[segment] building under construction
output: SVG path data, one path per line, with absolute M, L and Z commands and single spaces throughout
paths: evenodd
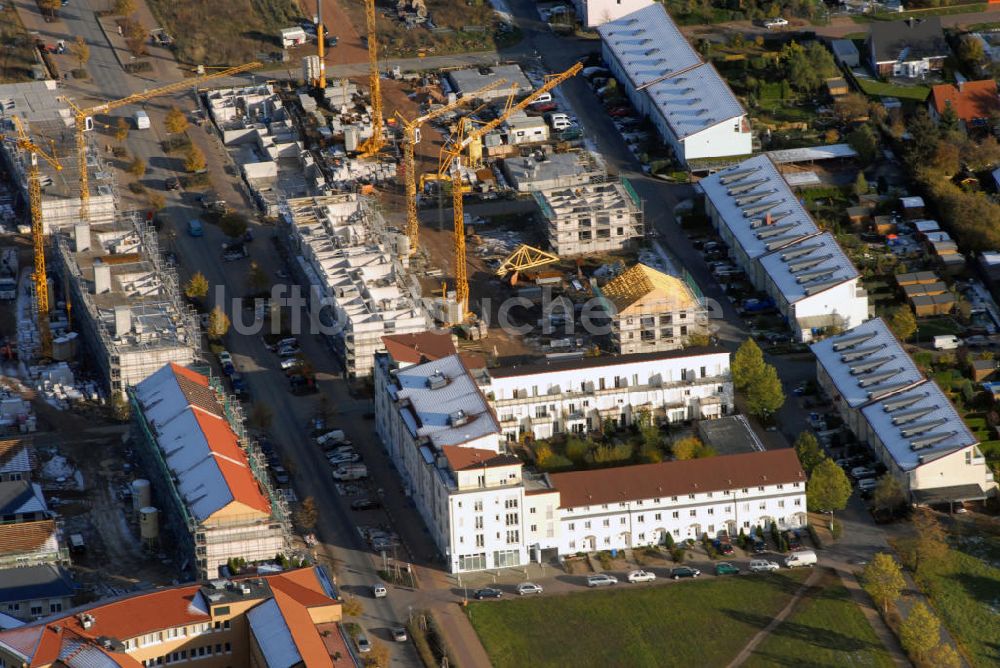
M 72 326 L 82 333 L 92 361 L 112 394 L 122 394 L 128 386 L 138 383 L 169 362 L 188 366 L 200 356 L 200 334 L 196 313 L 184 302 L 175 271 L 164 265 L 158 248 L 156 231 L 135 215 L 106 224 L 79 225 L 54 233 L 55 269 L 61 274 L 67 293 Z M 56 345 L 54 355 L 62 356 Z
M 538 191 L 533 193 L 546 223 L 546 232 L 551 248 L 560 256 L 567 257 L 591 253 L 623 250 L 635 246 L 645 235 L 640 201 L 626 179 L 619 182 L 609 182 Z
M 59 99 L 60 93 L 55 81 L 32 82 L 0 85 L 0 134 L 9 134 L 13 128 L 8 118 L 16 114 L 29 129 L 36 142 L 56 157 L 63 169 L 57 170 L 44 161 L 39 161 L 42 191 L 42 215 L 45 233 L 75 225 L 80 216 L 80 177 L 77 160 L 73 117 L 67 105 Z M 90 150 L 88 154 L 89 197 L 89 218 L 94 224 L 113 222 L 117 201 L 113 173 L 101 164 L 99 151 Z M 0 142 L 0 156 L 17 186 L 23 202 L 28 202 L 28 182 L 27 171 L 32 157 L 11 142 Z
M 406 270 L 409 249 L 407 236 L 388 232 L 383 218 L 367 198 L 351 193 L 288 200 L 285 216 L 297 262 L 311 291 L 310 298 L 315 306 L 318 298 L 324 306 L 319 318 L 333 330 L 329 336 L 349 375 L 355 377 L 369 376 L 374 366 L 374 353 L 382 349 L 382 336 L 424 331 L 430 327 L 430 319 L 422 302 L 419 284 Z
M 690 343 L 691 336 L 708 334 L 706 310 L 693 291 L 684 281 L 642 264 L 636 264 L 601 287 L 595 289 L 612 324 L 611 344 L 615 352 L 623 354 L 641 353 L 679 349 Z

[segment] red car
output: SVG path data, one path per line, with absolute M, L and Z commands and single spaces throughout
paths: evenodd
M 558 110 L 557 104 L 553 101 L 547 102 L 541 102 L 530 105 L 529 107 L 532 111 L 546 113 Z
M 632 116 L 634 112 L 631 108 L 627 107 L 616 107 L 609 110 L 608 114 L 613 117 L 625 117 Z

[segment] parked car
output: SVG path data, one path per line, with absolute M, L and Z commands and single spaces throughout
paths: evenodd
M 476 590 L 473 594 L 473 598 L 477 600 L 482 600 L 490 598 L 497 599 L 501 599 L 503 594 L 501 590 L 487 587 Z
M 675 580 L 682 578 L 695 578 L 701 575 L 700 570 L 689 567 L 677 567 L 670 570 L 670 577 Z
M 734 549 L 730 543 L 719 540 L 715 540 L 713 543 L 713 547 L 720 553 L 726 555 L 731 555 L 734 553 Z
M 629 107 L 622 106 L 618 107 L 615 107 L 609 110 L 608 109 L 608 114 L 613 117 L 629 117 L 634 115 L 634 110 Z
M 787 20 L 779 17 L 777 18 L 766 19 L 763 23 L 763 26 L 768 29 L 775 29 L 785 27 L 789 24 Z
M 739 568 L 730 563 L 726 562 L 718 562 L 715 566 L 715 571 L 716 575 L 739 574 L 740 572 Z
M 297 344 L 293 345 L 289 345 L 281 347 L 276 352 L 279 357 L 293 357 L 299 354 L 301 351 Z
M 874 469 L 863 466 L 858 466 L 850 470 L 850 475 L 857 480 L 874 477 L 876 473 Z
M 218 357 L 220 364 L 224 366 L 227 364 L 232 365 L 233 361 L 230 353 L 226 350 L 223 350 L 218 353 Z
M 337 466 L 354 463 L 361 461 L 361 455 L 355 452 L 343 452 L 339 453 L 336 453 L 327 457 L 329 462 L 332 466 Z
M 356 643 L 359 653 L 367 653 L 371 651 L 371 645 L 368 639 L 364 634 L 360 634 L 356 639 Z
M 806 566 L 814 566 L 817 562 L 817 556 L 815 552 L 811 550 L 802 550 L 791 553 L 785 560 L 786 567 L 790 568 Z
M 386 587 L 381 584 L 376 584 L 372 586 L 372 592 L 375 599 L 387 597 L 388 593 Z
M 873 477 L 868 478 L 863 478 L 858 480 L 858 489 L 864 492 L 872 492 L 876 488 L 878 484 L 878 480 Z
M 761 559 L 754 559 L 750 561 L 749 570 L 752 572 L 771 572 L 779 570 L 780 565 L 772 561 Z
M 530 594 L 539 594 L 543 593 L 542 587 L 534 583 L 528 582 L 524 582 L 517 585 L 517 593 L 522 596 Z
M 616 577 L 601 573 L 589 576 L 587 579 L 587 587 L 609 586 L 619 583 Z
M 286 371 L 290 370 L 295 369 L 303 365 L 303 359 L 296 357 L 292 357 L 283 359 L 280 364 L 281 369 Z
M 168 177 L 164 183 L 166 191 L 171 191 L 180 190 L 181 186 L 180 181 L 177 177 Z
M 555 111 L 559 108 L 556 103 L 552 101 L 546 102 L 540 102 L 532 104 L 527 107 L 532 111 L 542 113 L 546 113 Z
M 202 237 L 204 234 L 204 230 L 203 225 L 201 221 L 196 219 L 188 220 L 188 232 L 189 236 L 194 237 Z
M 381 504 L 378 500 L 366 498 L 362 498 L 354 501 L 351 504 L 351 510 L 362 511 L 377 509 L 381 507 Z
M 402 627 L 392 628 L 392 636 L 394 641 L 399 642 L 405 642 L 409 639 L 405 628 Z
M 649 572 L 642 570 L 635 570 L 628 573 L 627 578 L 628 582 L 633 583 L 637 583 L 654 581 L 656 577 L 655 573 Z

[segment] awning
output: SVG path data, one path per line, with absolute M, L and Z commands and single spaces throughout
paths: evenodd
M 911 496 L 914 503 L 928 505 L 947 503 L 983 500 L 988 499 L 995 491 L 995 487 L 985 491 L 978 484 L 960 485 L 911 491 Z

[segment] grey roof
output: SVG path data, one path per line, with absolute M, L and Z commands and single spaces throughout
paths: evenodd
M 678 139 L 683 139 L 730 119 L 746 114 L 741 104 L 711 64 L 702 64 L 677 74 L 660 80 L 648 86 L 645 90 L 653 101 L 658 112 L 667 122 Z
M 29 123 L 58 119 L 66 126 L 72 125 L 68 105 L 58 99 L 60 93 L 56 80 L 48 80 L 20 83 L 0 84 L 0 116 L 16 115 Z
M 933 381 L 926 381 L 913 388 L 863 408 L 862 412 L 872 431 L 880 440 L 900 469 L 907 471 L 978 443 L 946 396 Z
M 48 511 L 40 485 L 21 480 L 0 482 L 0 515 L 12 515 L 43 512 Z
M 829 376 L 841 398 L 850 408 L 858 408 L 893 393 L 898 392 L 923 381 L 924 376 L 882 319 L 874 318 L 840 335 L 828 338 L 811 345 L 811 349 L 818 362 Z
M 860 276 L 857 270 L 846 256 L 831 234 L 823 233 L 805 239 L 776 252 L 763 256 L 760 261 L 762 267 L 776 287 L 790 305 Z
M 60 568 L 51 564 L 45 564 L 36 566 L 13 568 L 0 571 L 0 603 L 16 602 L 21 601 L 72 596 L 74 589 L 73 584 L 67 572 Z
M 459 445 L 492 434 L 498 434 L 500 430 L 491 410 L 475 381 L 468 373 L 457 354 L 423 364 L 413 365 L 398 371 L 396 377 L 398 387 L 395 391 L 395 398 L 400 401 L 408 400 L 409 406 L 400 408 L 405 421 L 411 416 L 416 420 L 407 424 L 415 438 L 427 436 L 436 446 Z
M 615 55 L 624 68 L 634 87 L 638 88 L 669 75 L 696 66 L 702 62 L 700 55 L 692 48 L 661 4 L 651 4 L 616 20 L 607 22 L 597 28 L 604 43 Z
M 775 164 L 780 164 L 844 158 L 856 158 L 859 154 L 848 144 L 832 144 L 827 145 L 770 151 L 766 153 Z
M 474 92 L 503 78 L 506 82 L 483 96 L 488 99 L 508 96 L 511 84 L 517 84 L 517 95 L 524 95 L 532 91 L 534 87 L 519 66 L 515 64 L 489 67 L 476 67 L 450 71 L 447 75 L 459 97 Z
M 831 41 L 830 45 L 831 49 L 836 56 L 842 58 L 859 55 L 858 49 L 852 40 L 848 39 L 836 39 Z
M 730 231 L 748 257 L 754 259 L 820 232 L 815 224 L 787 183 L 767 156 L 759 155 L 702 179 L 699 184 L 706 196 L 718 211 L 722 222 Z M 769 213 L 771 225 L 767 225 Z
M 697 429 L 703 441 L 713 449 L 717 454 L 724 455 L 760 451 L 766 449 L 744 415 L 733 415 L 710 420 L 702 420 L 698 422 Z
M 950 52 L 943 32 L 940 18 L 935 15 L 920 19 L 912 18 L 898 21 L 886 22 L 875 21 L 870 24 L 869 37 L 871 48 L 877 62 L 901 62 L 916 61 L 925 58 L 948 56 Z

